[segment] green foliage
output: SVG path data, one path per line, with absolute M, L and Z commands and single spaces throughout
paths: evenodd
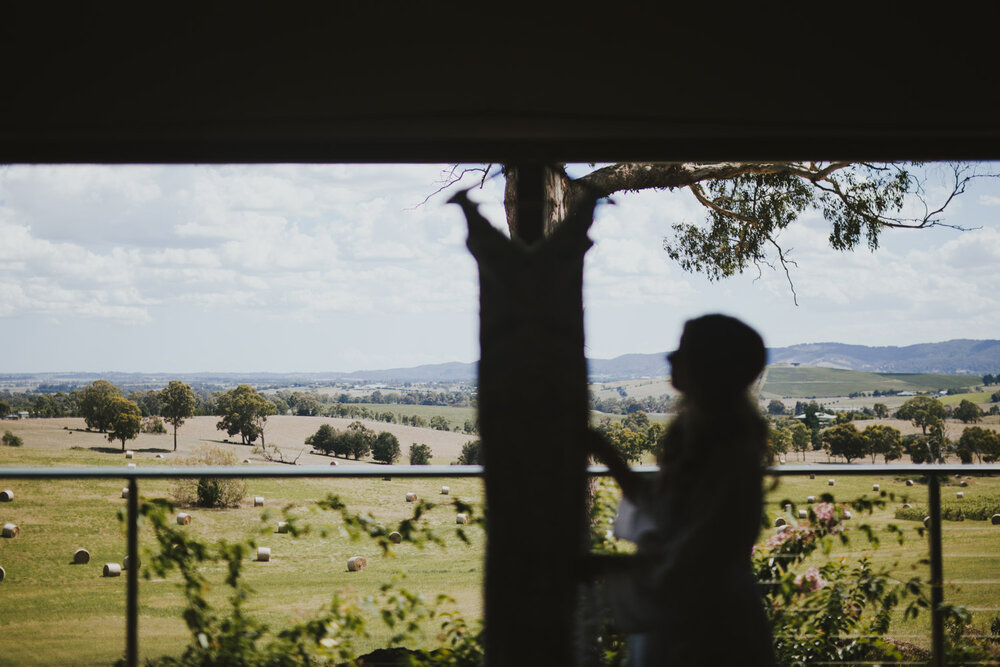
M 450 430 L 450 425 L 448 421 L 444 416 L 440 415 L 436 415 L 431 417 L 429 421 L 429 425 L 432 429 L 446 431 Z
M 955 408 L 952 414 L 953 417 L 960 420 L 964 423 L 975 423 L 979 422 L 982 416 L 982 412 L 976 404 L 964 398 L 956 409 Z
M 142 423 L 141 412 L 137 404 L 119 395 L 111 397 L 108 401 L 105 414 L 108 420 L 105 425 L 108 430 L 107 437 L 108 441 L 121 440 L 123 452 L 126 441 L 137 437 L 141 431 Z
M 5 401 L 0 401 L 0 418 L 3 418 L 10 414 L 11 407 L 9 403 Z
M 457 462 L 460 465 L 483 465 L 483 450 L 480 439 L 479 440 L 469 441 L 463 444 L 461 452 Z
M 253 539 L 237 542 L 203 542 L 172 524 L 168 517 L 173 508 L 164 501 L 142 502 L 140 512 L 153 531 L 158 547 L 145 561 L 144 576 L 164 577 L 177 570 L 186 602 L 183 618 L 192 638 L 181 656 L 163 656 L 146 662 L 155 667 L 204 667 L 220 665 L 255 667 L 288 667 L 304 665 L 364 664 L 378 662 L 376 654 L 358 656 L 358 647 L 372 636 L 368 629 L 374 619 L 390 630 L 389 647 L 401 647 L 423 638 L 426 624 L 436 624 L 440 631 L 435 638 L 439 645 L 432 650 L 401 648 L 387 651 L 413 665 L 447 665 L 469 667 L 483 662 L 482 626 L 469 623 L 451 608 L 455 601 L 443 594 L 430 600 L 400 586 L 399 580 L 384 583 L 376 596 L 359 597 L 341 590 L 333 594 L 331 602 L 314 617 L 275 631 L 246 611 L 253 592 L 243 579 L 243 564 L 256 545 Z M 350 512 L 338 497 L 330 496 L 316 504 L 316 509 L 339 512 L 344 528 L 356 540 L 367 534 L 387 552 L 394 546 L 387 537 L 390 531 L 368 515 Z M 423 501 L 414 508 L 414 516 L 396 527 L 404 540 L 420 546 L 429 541 L 444 543 L 422 518 L 436 506 Z M 225 584 L 229 592 L 225 609 L 214 608 L 207 597 L 210 587 L 203 570 L 221 564 L 226 571 Z M 302 535 L 313 528 L 286 516 L 292 536 Z M 473 508 L 457 499 L 445 504 L 471 514 Z
M 927 430 L 934 422 L 945 418 L 945 408 L 938 399 L 925 396 L 916 396 L 906 401 L 896 412 L 896 418 L 909 420 L 916 426 L 920 427 L 926 436 Z
M 105 380 L 97 380 L 83 389 L 79 405 L 80 413 L 84 418 L 88 429 L 95 429 L 101 432 L 106 432 L 109 428 L 112 415 L 111 402 L 113 398 L 122 398 L 121 391 L 115 386 Z
M 973 426 L 965 428 L 959 440 L 957 452 L 963 463 L 971 463 L 973 455 L 981 462 L 993 463 L 1000 457 L 1000 435 L 994 430 Z
M 875 417 L 880 419 L 889 417 L 889 411 L 887 405 L 880 402 L 873 405 L 873 412 Z
M 181 504 L 202 507 L 237 507 L 247 492 L 246 481 L 238 478 L 179 478 L 173 481 L 171 492 L 175 501 Z M 231 451 L 215 446 L 206 447 L 198 454 L 179 461 L 183 465 L 208 466 L 228 466 L 238 464 L 238 459 Z
M 19 436 L 12 433 L 8 429 L 0 439 L 0 444 L 11 447 L 19 447 L 23 446 L 23 439 Z
M 822 432 L 822 438 L 824 446 L 832 456 L 842 456 L 849 462 L 864 455 L 866 450 L 866 442 L 853 423 L 844 423 L 829 428 Z
M 316 432 L 305 439 L 304 443 L 311 446 L 316 450 L 327 454 L 336 453 L 336 442 L 337 432 L 330 424 L 324 423 L 318 428 Z
M 243 384 L 218 396 L 216 403 L 216 412 L 221 418 L 216 427 L 231 436 L 239 434 L 243 444 L 251 444 L 259 437 L 263 438 L 264 425 L 268 416 L 276 412 L 275 406 L 251 386 Z
M 425 444 L 412 443 L 409 452 L 409 459 L 410 465 L 427 465 L 431 463 L 432 452 L 430 447 Z
M 396 436 L 388 432 L 380 432 L 376 437 L 371 448 L 372 455 L 375 460 L 387 464 L 392 464 L 401 456 L 401 449 L 400 444 Z
M 637 462 L 647 454 L 655 452 L 659 440 L 663 432 L 663 427 L 658 423 L 652 422 L 644 411 L 636 411 L 629 414 L 621 421 L 613 421 L 607 417 L 602 418 L 598 424 L 596 429 L 615 449 L 626 462 Z
M 875 463 L 876 456 L 882 454 L 886 463 L 892 460 L 900 459 L 903 453 L 901 432 L 897 429 L 885 425 L 873 424 L 866 427 L 862 434 L 864 442 L 864 448 L 871 457 L 871 462 Z
M 768 414 L 778 416 L 786 414 L 786 408 L 783 402 L 777 399 L 773 399 L 768 403 L 767 410 Z
M 977 495 L 959 500 L 951 500 L 941 499 L 941 511 L 942 519 L 950 521 L 962 521 L 967 520 L 988 521 L 995 514 L 1000 513 L 1000 496 L 994 495 Z M 912 504 L 912 507 L 896 509 L 895 518 L 903 520 L 921 521 L 929 515 L 929 509 L 926 504 Z

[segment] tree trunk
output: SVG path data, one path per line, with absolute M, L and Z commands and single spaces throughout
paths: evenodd
M 176 452 L 177 450 L 177 434 L 176 436 L 177 425 L 175 422 L 173 425 L 173 445 L 174 443 L 173 451 Z
M 591 243 L 586 235 L 593 216 L 593 200 L 571 202 L 563 173 L 536 167 L 508 170 L 507 204 L 513 241 L 494 229 L 461 193 L 452 200 L 462 205 L 470 227 L 468 245 L 479 266 L 481 315 L 478 411 L 483 448 L 488 544 L 485 581 L 486 660 L 488 665 L 569 665 L 574 663 L 574 614 L 577 592 L 575 570 L 585 539 L 586 454 L 581 445 L 589 420 L 586 363 L 584 353 L 582 292 L 583 258 Z M 562 215 L 559 225 L 550 216 Z

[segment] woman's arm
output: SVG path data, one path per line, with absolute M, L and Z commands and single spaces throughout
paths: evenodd
M 598 432 L 588 429 L 586 443 L 587 451 L 593 455 L 607 466 L 611 475 L 617 482 L 621 488 L 624 496 L 632 502 L 637 502 L 640 491 L 641 481 L 639 475 L 633 472 L 611 444 Z

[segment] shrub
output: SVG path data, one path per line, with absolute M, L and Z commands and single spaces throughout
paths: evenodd
M 400 444 L 396 436 L 388 432 L 380 432 L 374 440 L 371 446 L 372 455 L 375 460 L 383 463 L 390 464 L 394 463 L 399 457 L 401 453 L 401 449 Z
M 463 445 L 462 450 L 457 462 L 460 465 L 483 465 L 481 441 L 476 440 L 467 442 Z
M 233 507 L 238 506 L 247 492 L 246 482 L 242 479 L 234 478 L 201 478 L 199 479 L 179 479 L 174 482 L 172 489 L 172 495 L 176 503 L 201 507 Z M 214 466 L 233 465 L 238 463 L 237 457 L 231 451 L 218 447 L 206 447 L 198 455 L 181 460 L 182 465 Z
M 142 419 L 141 432 L 153 434 L 165 434 L 167 431 L 161 418 L 157 416 L 149 416 Z
M 4 434 L 0 440 L 4 446 L 19 447 L 23 445 L 23 441 L 22 438 L 14 434 L 8 430 Z
M 432 452 L 429 446 L 425 444 L 412 443 L 409 452 L 409 460 L 411 465 L 426 465 L 430 464 Z

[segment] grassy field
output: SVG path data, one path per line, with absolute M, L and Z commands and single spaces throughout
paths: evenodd
M 968 400 L 977 404 L 988 404 L 990 400 L 991 392 L 970 392 L 972 393 L 955 394 L 948 396 L 940 397 L 942 404 L 947 405 L 957 405 L 963 400 Z
M 370 541 L 352 542 L 335 528 L 338 520 L 329 513 L 308 514 L 313 502 L 331 492 L 341 495 L 353 510 L 366 511 L 387 524 L 408 517 L 413 507 L 403 497 L 411 489 L 429 500 L 439 499 L 440 480 L 355 480 L 250 480 L 249 496 L 240 508 L 227 510 L 191 510 L 195 520 L 187 530 L 204 538 L 237 540 L 251 537 L 273 550 L 271 563 L 247 563 L 246 575 L 256 592 L 249 605 L 250 611 L 274 628 L 311 617 L 340 589 L 367 596 L 391 577 L 406 574 L 405 586 L 430 596 L 443 591 L 457 600 L 458 608 L 470 618 L 480 617 L 484 536 L 479 528 L 470 529 L 471 546 L 453 538 L 454 509 L 444 506 L 431 513 L 430 522 L 450 539 L 447 549 L 401 545 L 389 559 Z M 108 664 L 120 657 L 124 642 L 124 577 L 107 579 L 100 576 L 104 562 L 121 562 L 125 547 L 124 534 L 116 518 L 125 501 L 121 499 L 122 481 L 0 482 L 0 487 L 15 490 L 14 502 L 0 504 L 0 523 L 13 521 L 23 529 L 19 538 L 0 540 L 0 564 L 8 573 L 0 588 L 0 664 Z M 803 504 L 807 496 L 833 492 L 838 502 L 873 494 L 871 484 L 878 481 L 889 505 L 868 517 L 855 516 L 854 524 L 866 522 L 881 531 L 891 522 L 902 527 L 907 540 L 902 547 L 887 537 L 874 551 L 857 529 L 849 549 L 838 546 L 826 558 L 855 558 L 868 551 L 902 580 L 918 574 L 926 578 L 926 539 L 917 535 L 918 521 L 895 519 L 896 511 L 904 501 L 924 502 L 924 487 L 888 477 L 841 477 L 829 488 L 824 474 L 816 479 L 784 477 L 768 496 L 768 517 L 779 516 L 784 498 Z M 1000 613 L 1000 527 L 979 520 L 944 523 L 946 600 L 969 605 L 979 627 Z M 13 423 L 27 442 L 23 448 L 0 448 L 0 466 L 122 465 L 126 461 L 97 434 L 80 433 L 42 424 L 57 419 Z M 162 580 L 140 581 L 140 643 L 144 657 L 179 653 L 189 637 L 180 616 L 184 606 L 176 574 Z M 283 507 L 333 529 L 327 537 L 316 532 L 301 538 L 275 533 L 276 511 Z M 928 644 L 928 616 L 904 623 L 899 613 L 889 635 L 921 645 Z M 171 446 L 168 436 L 147 436 L 156 440 L 135 445 L 138 466 L 169 465 L 172 459 L 158 460 L 153 455 Z M 479 480 L 447 480 L 452 496 L 479 503 L 483 497 Z M 963 493 L 969 502 L 981 495 L 1000 495 L 1000 479 L 972 478 Z M 142 482 L 142 497 L 170 497 L 170 482 Z M 291 418 L 277 432 L 310 431 L 319 418 Z M 347 573 L 346 559 L 354 554 L 367 557 L 370 567 L 361 573 Z M 88 565 L 71 565 L 73 550 L 85 546 L 93 557 Z M 958 486 L 944 486 L 944 498 L 953 503 Z M 251 507 L 252 494 L 266 497 L 265 508 Z M 370 649 L 383 645 L 387 635 L 380 632 L 370 643 Z M 220 585 L 212 591 L 212 598 L 220 601 L 226 590 Z M 221 583 L 222 569 L 209 569 L 212 580 Z M 152 544 L 145 530 L 140 537 L 144 549 Z M 774 532 L 768 528 L 759 537 L 763 541 Z
M 925 391 L 970 387 L 979 384 L 980 378 L 969 376 L 925 374 L 874 373 L 826 368 L 777 366 L 768 368 L 766 380 L 761 393 L 767 396 L 797 398 L 846 396 L 855 392 L 868 392 L 876 390 Z

